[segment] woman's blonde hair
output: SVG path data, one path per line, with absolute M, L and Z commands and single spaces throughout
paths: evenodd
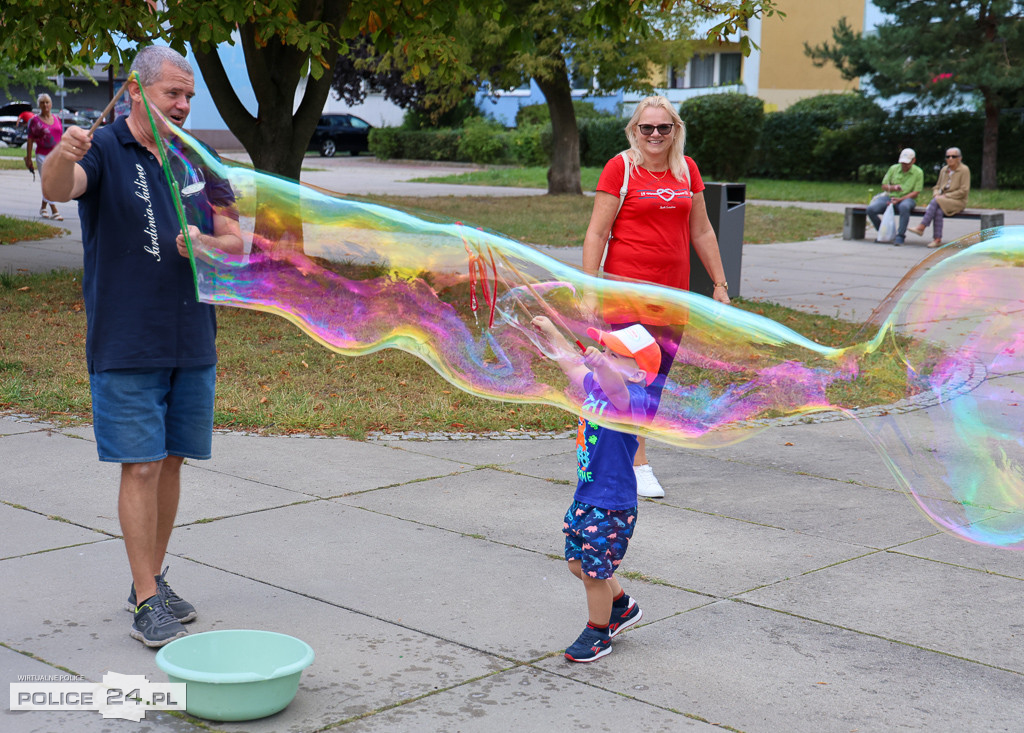
M 644 159 L 639 147 L 639 133 L 637 127 L 639 118 L 644 110 L 650 107 L 659 107 L 668 112 L 675 126 L 675 133 L 671 142 L 668 156 L 669 170 L 676 179 L 689 182 L 688 168 L 684 158 L 685 134 L 685 125 L 680 117 L 667 98 L 658 95 L 645 98 L 639 102 L 625 129 L 626 136 L 630 146 L 628 153 L 635 165 L 644 165 Z
M 52 101 L 50 95 L 42 93 L 38 95 L 36 102 L 37 106 L 41 104 L 44 100 L 48 102 L 52 105 Z

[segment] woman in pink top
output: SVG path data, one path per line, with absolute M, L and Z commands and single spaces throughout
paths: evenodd
M 61 120 L 52 114 L 52 101 L 48 94 L 40 94 L 37 100 L 40 112 L 29 121 L 25 160 L 27 168 L 32 169 L 32 150 L 34 144 L 36 148 L 35 164 L 37 168 L 41 170 L 46 157 L 59 142 L 62 136 L 63 130 Z M 44 218 L 52 218 L 59 221 L 63 220 L 55 204 L 44 197 L 40 209 L 40 216 Z M 48 204 L 51 210 L 51 214 L 47 213 L 46 208 Z

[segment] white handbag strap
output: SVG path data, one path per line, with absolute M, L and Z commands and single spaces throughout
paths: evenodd
M 620 189 L 618 207 L 616 213 L 616 218 L 622 206 L 628 190 L 628 185 L 631 174 L 632 161 L 628 154 L 624 151 L 619 154 L 623 159 L 624 163 L 624 176 L 622 185 Z

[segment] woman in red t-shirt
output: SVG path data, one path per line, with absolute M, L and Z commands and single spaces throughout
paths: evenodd
M 41 170 L 46 157 L 59 143 L 63 132 L 61 120 L 52 113 L 52 101 L 48 94 L 40 94 L 37 100 L 40 109 L 40 113 L 29 121 L 25 160 L 27 168 L 32 169 L 32 149 L 34 143 L 36 147 L 35 161 L 37 166 Z M 42 201 L 39 214 L 44 218 L 49 218 L 51 214 L 47 213 L 46 208 L 48 204 L 52 212 L 52 219 L 62 221 L 63 217 L 59 213 L 55 204 L 44 197 Z
M 718 302 L 729 303 L 728 290 L 716 236 L 709 220 L 703 195 L 704 186 L 695 162 L 684 154 L 685 126 L 670 102 L 662 96 L 652 96 L 640 101 L 625 130 L 631 148 L 626 153 L 631 162 L 627 193 L 620 206 L 620 195 L 626 164 L 621 155 L 609 160 L 600 176 L 592 215 L 583 244 L 583 270 L 590 275 L 598 275 L 603 257 L 605 274 L 648 281 L 656 284 L 689 290 L 690 246 L 695 250 L 715 285 L 713 296 Z M 680 340 L 682 325 L 664 326 L 645 324 L 662 348 L 662 366 L 655 387 L 659 396 Z M 634 463 L 639 496 L 659 498 L 665 493 L 646 460 L 645 440 L 641 437 Z

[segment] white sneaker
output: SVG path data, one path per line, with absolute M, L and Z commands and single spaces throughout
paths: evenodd
M 654 498 L 661 498 L 665 496 L 665 491 L 653 473 L 653 471 L 649 464 L 642 465 L 633 467 L 637 483 L 637 492 L 639 497 Z

